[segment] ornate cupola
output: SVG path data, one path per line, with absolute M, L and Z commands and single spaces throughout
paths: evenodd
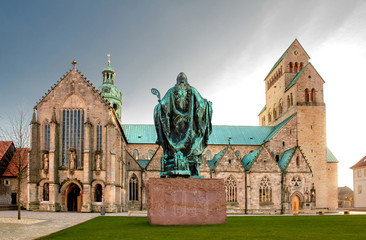
M 108 54 L 108 62 L 102 72 L 103 78 L 103 83 L 98 89 L 98 90 L 103 97 L 107 100 L 114 109 L 119 119 L 121 119 L 122 94 L 114 84 L 115 82 L 115 73 L 114 69 L 110 66 L 110 54 Z

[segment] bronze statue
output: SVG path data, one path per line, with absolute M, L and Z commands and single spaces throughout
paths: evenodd
M 187 78 L 185 74 L 181 72 L 178 76 L 176 85 L 167 91 L 166 95 L 160 101 L 160 95 L 156 89 L 152 89 L 152 93 L 158 95 L 159 103 L 154 110 L 154 120 L 158 138 L 157 143 L 162 146 L 165 154 L 161 157 L 163 162 L 162 177 L 167 176 L 184 175 L 188 172 L 192 177 L 200 177 L 199 166 L 202 162 L 202 154 L 207 145 L 208 139 L 212 129 L 211 118 L 212 120 L 212 103 L 201 97 L 197 90 L 188 84 Z M 178 172 L 173 170 L 180 170 L 182 174 Z M 176 163 L 178 158 L 180 163 Z M 188 166 L 185 167 L 185 161 Z

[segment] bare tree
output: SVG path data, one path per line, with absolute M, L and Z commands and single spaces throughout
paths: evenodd
M 22 191 L 21 187 L 21 183 L 27 178 L 27 168 L 29 140 L 29 126 L 30 118 L 28 118 L 23 109 L 24 108 L 20 108 L 14 116 L 9 118 L 9 124 L 4 126 L 0 126 L 0 137 L 4 140 L 13 141 L 16 148 L 14 155 L 7 168 L 12 176 L 16 177 L 17 181 L 17 199 L 18 215 L 18 219 L 21 219 L 21 202 L 20 202 Z

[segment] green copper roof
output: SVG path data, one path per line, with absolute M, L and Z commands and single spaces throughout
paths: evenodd
M 250 145 L 259 146 L 268 141 L 296 114 L 294 114 L 276 126 L 275 127 L 263 126 L 213 126 L 213 130 L 209 138 L 208 143 L 210 145 L 227 145 L 229 136 L 231 138 L 230 145 Z M 122 127 L 127 139 L 128 143 L 155 144 L 157 137 L 155 127 L 154 125 L 132 124 L 123 124 Z
M 287 166 L 296 149 L 296 147 L 293 148 L 288 150 L 284 152 L 278 164 L 279 164 L 280 168 L 284 171 Z
M 276 135 L 282 128 L 296 113 L 293 114 L 282 122 L 276 126 L 275 126 L 273 131 L 269 134 L 265 140 L 265 142 L 269 141 L 272 137 Z
M 307 63 L 303 69 L 296 74 L 294 78 L 290 83 L 286 89 L 285 88 L 285 92 L 291 88 L 297 81 L 301 75 L 310 63 Z
M 258 115 L 258 116 L 266 110 L 266 104 L 262 109 Z
M 107 71 L 115 72 L 113 68 L 114 67 L 112 67 L 109 65 L 105 66 L 106 67 L 102 70 L 104 71 L 102 72 Z
M 142 168 L 143 168 L 144 170 L 149 162 L 149 160 L 137 160 L 137 161 Z
M 332 152 L 331 152 L 329 148 L 327 146 L 327 162 L 332 163 L 337 163 L 339 162 Z
M 154 125 L 133 124 L 123 124 L 122 127 L 127 139 L 128 143 L 138 143 L 151 144 L 155 144 L 157 137 L 155 127 Z
M 262 151 L 263 147 L 260 147 L 260 148 L 244 156 L 242 160 L 241 161 L 244 166 L 246 170 L 250 170 L 249 169 L 253 162 L 257 157 L 261 151 Z
M 228 144 L 228 138 L 231 137 L 230 145 L 261 145 L 266 137 L 272 132 L 274 128 L 272 127 L 247 126 L 213 126 L 213 131 L 209 138 L 208 144 L 213 144 L 224 145 Z
M 211 168 L 212 169 L 213 169 L 217 166 L 216 165 L 221 158 L 222 158 L 228 147 L 225 147 L 224 149 L 219 152 L 219 153 L 214 156 L 212 160 L 207 161 Z

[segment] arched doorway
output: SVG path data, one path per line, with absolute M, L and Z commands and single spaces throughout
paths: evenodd
M 69 211 L 76 211 L 80 212 L 81 210 L 81 205 L 82 201 L 81 196 L 81 190 L 77 184 L 71 183 L 66 192 L 66 197 L 65 195 L 66 200 L 66 204 L 68 212 Z
M 298 196 L 296 195 L 294 195 L 292 199 L 292 212 L 299 210 L 300 206 L 300 200 Z

